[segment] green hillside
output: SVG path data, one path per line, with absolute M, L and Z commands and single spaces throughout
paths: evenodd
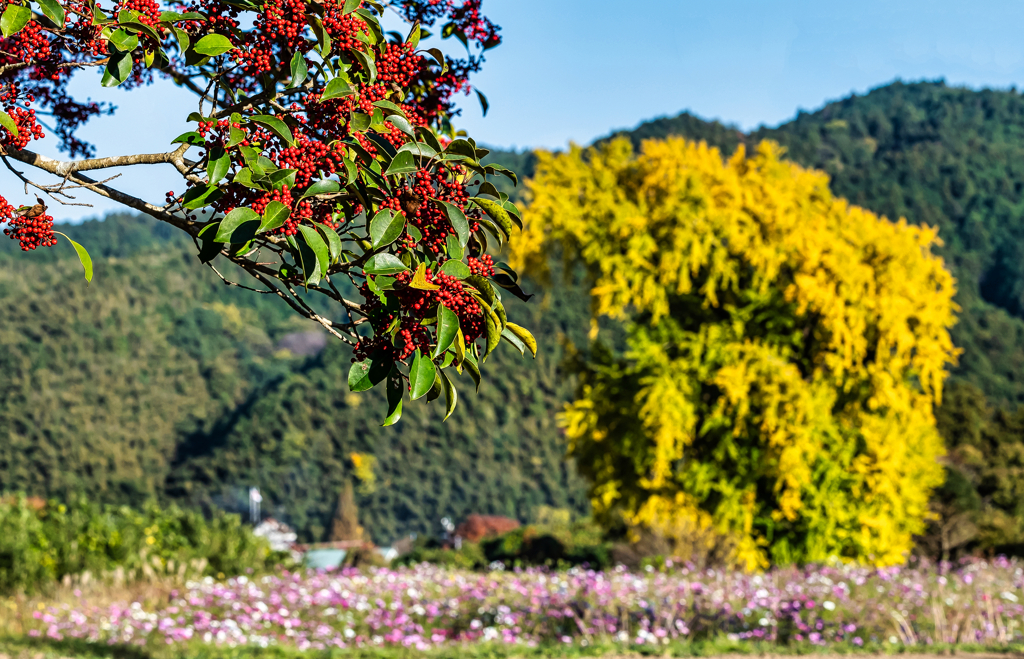
M 87 287 L 70 247 L 23 255 L 10 240 L 0 241 L 0 461 L 0 490 L 62 497 L 78 491 L 109 502 L 135 502 L 152 497 L 188 504 L 247 510 L 246 490 L 251 484 L 263 488 L 268 512 L 293 523 L 307 540 L 320 540 L 345 479 L 352 477 L 351 452 L 376 455 L 378 488 L 359 494 L 364 524 L 381 543 L 409 532 L 436 531 L 442 515 L 460 518 L 475 511 L 529 518 L 540 505 L 585 509 L 584 485 L 565 461 L 554 416 L 571 390 L 555 371 L 561 354 L 555 337 L 585 327 L 586 300 L 556 294 L 548 305 L 510 305 L 510 310 L 545 337 L 545 353 L 535 362 L 510 350 L 499 350 L 488 367 L 507 376 L 489 380 L 476 395 L 468 384 L 457 415 L 443 425 L 437 410 L 412 404 L 397 429 L 380 428 L 384 402 L 374 395 L 351 396 L 346 385 L 351 353 L 271 298 L 228 287 L 197 261 L 192 246 L 150 219 L 119 215 L 67 228 L 69 235 L 91 248 L 97 268 L 93 284 Z
M 491 512 L 529 519 L 540 504 L 585 511 L 585 484 L 561 458 L 564 449 L 554 416 L 573 389 L 559 374 L 560 334 L 585 343 L 589 301 L 578 287 L 560 286 L 529 304 L 515 303 L 510 311 L 534 329 L 542 349 L 536 363 L 502 347 L 490 371 L 504 373 L 473 394 L 467 387 L 456 415 L 442 426 L 436 408 L 412 405 L 396 431 L 379 428 L 382 405 L 376 395 L 351 396 L 345 384 L 351 354 L 273 299 L 228 287 L 197 262 L 193 247 L 173 230 L 150 220 L 121 215 L 68 228 L 68 233 L 91 249 L 98 268 L 92 286 L 85 286 L 72 250 L 65 245 L 25 256 L 12 241 L 0 239 L 0 490 L 61 497 L 76 491 L 116 503 L 150 498 L 243 511 L 247 486 L 258 485 L 266 495 L 265 509 L 295 525 L 307 540 L 322 538 L 344 480 L 352 477 L 351 452 L 376 455 L 377 487 L 358 491 L 364 524 L 380 543 L 408 532 L 436 530 L 439 517 Z M 1013 408 L 1024 399 L 1024 97 L 1012 91 L 969 91 L 936 83 L 894 84 L 802 114 L 784 126 L 747 133 L 688 114 L 654 120 L 622 134 L 635 141 L 675 134 L 707 140 L 728 152 L 768 137 L 783 143 L 797 162 L 829 171 L 835 192 L 889 217 L 938 225 L 946 243 L 941 252 L 959 280 L 962 315 L 954 336 L 964 354 L 953 376 L 953 392 L 979 388 L 986 395 L 951 394 L 950 410 L 939 418 L 1004 418 L 992 410 Z M 529 176 L 536 161 L 533 154 L 494 151 L 489 157 Z

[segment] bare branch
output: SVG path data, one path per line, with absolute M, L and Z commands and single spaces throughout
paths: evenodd
M 110 187 L 82 174 L 73 167 L 68 171 L 61 168 L 73 164 L 51 159 L 27 150 L 12 150 L 6 155 L 27 164 L 33 166 L 58 176 L 65 177 L 81 186 L 124 205 L 168 223 L 184 231 L 194 237 L 199 229 L 196 222 L 172 213 L 165 208 L 154 205 Z M 180 149 L 169 154 L 155 154 L 162 156 L 170 156 L 184 151 Z M 155 162 L 171 162 L 170 158 Z M 131 159 L 133 156 L 122 157 Z M 101 161 L 107 159 L 95 159 Z

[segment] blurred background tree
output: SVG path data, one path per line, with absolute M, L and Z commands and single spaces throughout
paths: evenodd
M 948 332 L 954 321 L 954 279 L 930 249 L 937 242 L 935 229 L 891 222 L 832 196 L 826 176 L 783 161 L 778 145 L 763 141 L 748 158 L 742 147 L 726 162 L 718 149 L 676 138 L 645 142 L 637 156 L 626 139 L 558 155 L 540 153 L 523 237 L 514 243 L 514 264 L 542 273 L 553 253 L 561 253 L 566 271 L 586 269 L 595 314 L 628 322 L 628 349 L 620 356 L 599 344 L 576 363 L 581 385 L 563 417 L 571 454 L 592 484 L 591 501 L 596 514 L 608 525 L 621 517 L 631 527 L 691 541 L 695 533 L 712 528 L 735 544 L 734 559 L 750 569 L 777 563 L 821 561 L 831 556 L 888 564 L 902 562 L 924 525 L 931 491 L 942 482 L 942 444 L 933 415 L 947 370 L 957 356 Z

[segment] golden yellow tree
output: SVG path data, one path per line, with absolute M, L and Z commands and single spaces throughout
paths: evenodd
M 945 370 L 957 357 L 948 330 L 955 321 L 954 280 L 930 248 L 939 242 L 935 229 L 888 221 L 831 195 L 826 175 L 786 162 L 778 145 L 763 142 L 749 158 L 742 149 L 726 162 L 718 150 L 680 139 L 647 142 L 638 156 L 623 139 L 592 149 L 540 155 L 525 232 L 515 244 L 514 263 L 543 271 L 552 253 L 561 253 L 569 270 L 588 272 L 595 313 L 627 321 L 629 346 L 618 355 L 597 343 L 581 366 L 579 396 L 563 413 L 571 454 L 592 483 L 592 502 L 597 515 L 671 536 L 711 529 L 734 543 L 734 559 L 751 569 L 773 562 L 820 561 L 834 556 L 885 565 L 902 561 L 925 520 L 930 492 L 942 481 L 942 442 L 934 427 L 933 408 L 940 400 Z

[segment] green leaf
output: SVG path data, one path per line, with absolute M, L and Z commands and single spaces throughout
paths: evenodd
M 32 11 L 27 7 L 14 4 L 9 4 L 0 17 L 0 32 L 6 39 L 23 29 L 31 19 L 32 15 Z
M 231 162 L 230 157 L 221 146 L 217 145 L 210 152 L 208 158 L 207 171 L 208 179 L 210 184 L 217 184 L 227 175 Z
M 244 168 L 235 173 L 233 178 L 233 182 L 243 185 L 252 189 L 263 189 L 252 181 L 252 171 L 248 168 Z
M 190 131 L 180 135 L 174 139 L 171 143 L 186 143 L 192 145 L 201 145 L 205 144 L 205 140 L 201 134 L 195 131 Z
M 417 347 L 415 354 L 410 370 L 411 400 L 416 400 L 425 395 L 429 392 L 434 382 L 436 374 L 436 367 L 430 357 L 422 355 Z
M 189 189 L 185 194 L 183 198 L 183 207 L 187 209 L 196 209 L 213 203 L 224 194 L 215 185 L 208 185 L 205 187 L 197 186 Z
M 437 155 L 437 152 L 428 144 L 421 142 L 410 142 L 401 146 L 396 153 L 408 152 L 417 157 L 431 158 Z
M 327 241 L 330 253 L 331 263 L 337 262 L 342 252 L 342 242 L 340 237 L 334 229 L 325 225 L 318 224 L 317 229 L 323 234 Z
M 460 245 L 458 237 L 449 233 L 446 237 L 446 251 L 451 261 L 461 262 L 461 261 L 464 256 L 464 248 Z
M 470 228 L 468 220 L 463 211 L 453 204 L 443 201 L 435 200 L 444 207 L 450 222 L 455 230 L 458 237 L 460 246 L 464 248 L 468 243 L 470 235 Z
M 433 47 L 435 48 L 430 48 L 425 51 L 431 55 L 437 62 L 441 67 L 441 72 L 442 74 L 446 72 L 448 68 L 447 62 L 442 52 L 439 48 Z
M 174 27 L 173 32 L 179 44 L 179 48 L 182 53 L 188 50 L 190 43 L 190 36 L 182 29 Z
M 294 142 L 293 135 L 285 122 L 278 118 L 270 115 L 255 115 L 250 120 L 264 125 L 286 142 L 290 144 Z
M 415 49 L 418 45 L 421 37 L 421 28 L 419 23 L 417 22 L 412 28 L 407 38 L 406 39 L 406 43 L 410 44 L 411 47 Z
M 290 63 L 291 75 L 291 80 L 288 87 L 298 87 L 306 79 L 308 72 L 308 68 L 304 56 L 301 51 L 296 51 L 293 56 Z
M 476 154 L 475 146 L 465 139 L 455 139 L 445 149 L 445 154 L 452 154 L 466 157 L 467 158 L 475 158 Z
M 157 43 L 162 42 L 163 38 L 152 26 L 136 21 L 119 21 L 124 28 L 138 32 L 142 32 L 148 35 Z
M 505 332 L 509 332 L 515 336 L 520 341 L 529 349 L 534 358 L 536 358 L 538 348 L 537 341 L 529 331 L 522 327 L 512 323 L 506 323 Z
M 370 231 L 371 245 L 374 250 L 390 244 L 396 240 L 401 234 L 405 226 L 406 220 L 405 216 L 401 213 L 395 213 L 389 209 L 384 209 L 376 214 L 370 223 Z
M 376 79 L 377 75 L 377 69 L 374 60 L 372 56 L 360 50 L 352 50 L 350 51 L 357 58 L 368 76 L 368 80 L 371 84 Z
M 276 229 L 284 225 L 285 221 L 290 217 L 291 209 L 283 203 L 276 200 L 273 200 L 268 203 L 264 213 L 262 223 L 257 233 L 262 233 Z
M 440 316 L 438 320 L 437 339 L 437 345 L 433 356 L 437 357 L 449 349 L 455 340 L 460 329 L 460 325 L 458 317 L 456 313 L 444 305 L 440 305 Z
M 489 108 L 489 104 L 485 95 L 478 90 L 476 92 L 482 108 L 482 113 L 485 117 Z
M 55 0 L 36 0 L 40 6 L 44 15 L 60 28 L 63 28 L 65 23 L 65 9 Z
M 306 243 L 312 250 L 316 257 L 318 262 L 320 271 L 322 276 L 327 274 L 330 263 L 330 255 L 328 247 L 324 240 L 316 229 L 306 224 L 300 224 L 298 228 Z
M 6 112 L 0 110 L 0 126 L 2 126 L 10 132 L 12 136 L 17 137 L 19 133 L 19 130 L 13 118 Z
M 229 129 L 229 139 L 227 143 L 227 147 L 233 147 L 245 140 L 246 136 L 245 131 L 232 125 Z M 237 122 L 233 121 L 232 124 Z
M 345 0 L 343 8 L 343 14 L 348 14 L 353 12 L 357 10 L 360 6 L 362 0 Z
M 254 237 L 260 225 L 260 216 L 250 208 L 244 207 L 232 209 L 221 221 L 214 240 L 219 243 L 242 243 L 246 242 Z M 251 225 L 242 231 L 237 231 L 245 224 Z M 236 233 L 240 234 L 237 238 L 233 237 Z
M 133 65 L 133 61 L 130 53 L 115 53 L 110 55 L 101 80 L 101 85 L 105 87 L 114 87 L 119 85 L 126 81 L 131 73 Z
M 440 372 L 442 367 L 439 367 L 436 371 L 434 381 L 427 395 L 426 400 L 429 403 L 441 396 L 443 392 L 443 387 Z M 451 357 L 450 353 L 446 358 Z
M 382 274 L 394 274 L 409 270 L 409 269 L 398 257 L 393 254 L 384 252 L 374 255 L 367 260 L 363 267 L 364 273 L 373 275 Z
M 418 171 L 419 167 L 412 153 L 408 151 L 397 152 L 395 157 L 385 173 L 386 176 L 406 174 Z
M 404 133 L 415 139 L 415 132 L 409 121 L 405 118 L 398 115 L 390 115 L 385 120 L 398 128 Z
M 321 102 L 332 99 L 352 95 L 355 93 L 347 80 L 339 76 L 329 81 L 325 87 L 320 99 Z
M 357 112 L 353 112 L 350 121 L 350 128 L 352 132 L 362 132 L 369 128 L 371 121 L 371 117 L 365 113 Z
M 208 34 L 202 38 L 196 43 L 194 48 L 195 52 L 205 56 L 213 57 L 218 56 L 235 48 L 228 38 L 219 34 Z
M 445 274 L 461 280 L 468 278 L 471 274 L 469 267 L 464 263 L 458 260 L 450 259 L 441 266 L 440 271 Z
M 356 392 L 366 391 L 383 381 L 391 370 L 392 364 L 382 356 L 376 355 L 363 361 L 354 363 L 349 371 L 348 382 L 351 391 Z
M 473 196 L 470 200 L 483 209 L 488 216 L 498 224 L 505 233 L 507 237 L 511 237 L 512 233 L 515 228 L 513 222 L 508 213 L 499 203 L 491 200 Z
M 60 235 L 69 241 L 75 250 L 85 271 L 85 278 L 90 284 L 93 276 L 93 267 L 91 258 L 86 249 L 80 244 L 70 238 L 66 235 L 60 232 L 54 231 L 53 233 Z
M 458 395 L 456 390 L 445 371 L 441 370 L 440 372 L 447 403 L 446 408 L 446 414 L 443 420 L 444 422 L 449 418 L 456 408 L 458 400 Z
M 297 172 L 296 169 L 282 169 L 267 174 L 266 178 L 274 189 L 279 189 L 286 185 L 288 185 L 291 189 L 294 185 Z
M 476 385 L 476 391 L 479 392 L 479 388 L 482 381 L 481 373 L 478 364 L 470 354 L 467 354 L 463 366 L 473 379 Z
M 338 182 L 331 179 L 324 179 L 312 184 L 302 195 L 299 199 L 304 199 L 308 197 L 312 197 L 321 194 L 327 194 L 339 192 L 341 188 L 340 184 Z
M 526 347 L 523 342 L 518 339 L 513 333 L 506 329 L 501 331 L 501 338 L 504 339 L 519 351 L 521 355 L 525 355 Z
M 402 413 L 402 400 L 406 389 L 404 381 L 398 372 L 396 368 L 392 368 L 392 372 L 387 379 L 387 391 L 388 411 L 386 419 L 382 425 L 386 427 L 393 425 L 400 420 Z
M 304 283 L 306 286 L 311 285 L 317 286 L 322 278 L 323 273 L 320 267 L 320 260 L 305 240 L 299 241 L 293 236 L 288 236 L 287 241 L 299 266 L 302 267 Z
M 110 35 L 109 41 L 118 51 L 127 52 L 133 50 L 139 45 L 139 37 L 135 34 L 131 34 L 122 28 L 119 28 Z

